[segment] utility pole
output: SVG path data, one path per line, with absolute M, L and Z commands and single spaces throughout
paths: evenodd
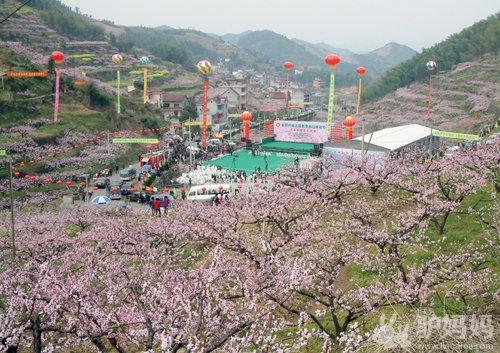
M 10 196 L 10 200 L 11 222 L 11 235 L 12 253 L 12 257 L 14 261 L 16 257 L 15 231 L 14 220 L 13 196 L 12 179 L 12 162 L 13 161 L 9 160 L 9 180 Z

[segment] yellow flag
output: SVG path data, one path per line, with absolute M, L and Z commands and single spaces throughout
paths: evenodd
M 81 74 L 81 75 L 85 77 L 86 75 L 86 73 L 82 71 Z

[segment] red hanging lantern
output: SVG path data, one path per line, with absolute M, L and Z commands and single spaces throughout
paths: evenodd
M 28 163 L 33 164 L 35 163 L 34 160 L 29 160 L 31 161 Z
M 293 66 L 294 65 L 290 62 L 285 62 L 284 65 L 284 67 L 286 70 L 290 70 Z
M 325 63 L 330 66 L 330 68 L 335 68 L 338 63 L 340 62 L 340 58 L 337 55 L 331 54 L 325 57 Z
M 66 151 L 69 152 L 71 151 L 71 148 L 67 147 L 69 148 L 66 148 Z
M 56 151 L 56 155 L 60 155 L 61 152 L 60 151 Z
M 85 182 L 81 181 L 83 182 L 80 182 L 80 186 L 85 187 Z
M 100 140 L 100 136 L 97 136 L 97 140 Z
M 58 180 L 57 183 L 58 185 L 62 185 L 64 183 L 60 180 Z
M 254 184 L 255 187 L 259 187 L 259 184 L 257 183 Z
M 15 167 L 10 168 L 14 171 L 15 169 L 16 171 L 16 167 Z
M 132 193 L 135 192 L 135 188 L 131 187 L 133 188 L 130 188 L 130 192 Z
M 84 142 L 79 143 L 83 146 L 84 144 Z
M 239 190 L 240 189 L 242 188 L 242 185 L 239 185 L 237 186 Z
M 31 180 L 34 181 L 36 180 L 36 176 L 31 176 Z
M 72 183 L 71 181 L 67 181 L 66 183 L 69 187 Z
M 103 133 L 102 136 L 105 137 L 106 137 L 106 133 Z
M 112 189 L 113 192 L 117 192 L 118 190 L 119 189 L 115 187 L 113 188 Z
M 356 123 L 354 119 L 352 117 L 348 116 L 343 122 L 343 126 L 344 124 L 346 127 L 346 140 L 352 140 L 353 136 L 352 133 L 353 127 Z
M 94 190 L 98 190 L 98 187 L 96 186 L 93 187 Z
M 93 142 L 94 142 L 94 139 L 92 138 L 88 141 Z
M 37 159 L 38 162 L 42 161 L 42 159 L 43 158 L 39 157 Z
M 186 190 L 185 188 L 181 188 L 180 190 L 183 194 Z
M 361 76 L 366 72 L 366 69 L 363 67 L 358 67 L 356 70 L 356 71 L 360 77 Z
M 53 156 L 54 155 L 50 154 L 49 153 L 48 158 L 52 158 Z
M 51 58 L 53 59 L 55 63 L 60 63 L 65 57 L 63 53 L 58 51 L 56 51 L 51 54 Z
M 164 189 L 167 194 L 170 190 L 169 188 L 168 188 L 166 188 Z
M 47 184 L 51 182 L 51 179 L 49 178 L 48 177 L 45 181 Z
M 295 184 L 296 180 L 294 179 L 293 179 L 289 181 L 293 184 Z
M 20 165 L 20 167 L 24 167 L 25 166 L 24 162 L 21 162 Z
M 16 172 L 14 173 L 15 177 L 19 177 L 20 176 L 20 172 Z
M 29 175 L 25 175 L 25 179 L 30 179 L 30 176 Z
M 206 190 L 206 188 L 204 187 L 202 187 L 202 191 L 205 192 Z
M 78 145 L 74 145 L 74 148 L 77 149 L 80 147 Z
M 223 186 L 219 186 L 219 190 L 223 190 Z

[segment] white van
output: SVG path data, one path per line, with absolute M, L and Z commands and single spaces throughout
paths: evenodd
M 209 201 L 213 198 L 215 194 L 227 194 L 231 195 L 232 191 L 232 186 L 229 184 L 212 184 L 208 185 L 200 185 L 191 187 L 187 196 L 187 200 L 192 201 L 196 201 L 205 202 Z

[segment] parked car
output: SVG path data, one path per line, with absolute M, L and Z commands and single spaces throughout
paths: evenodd
M 136 175 L 136 169 L 133 167 L 128 167 L 130 168 L 126 168 L 120 171 L 120 179 L 125 180 L 130 180 L 135 179 Z
M 156 194 L 151 196 L 151 200 L 159 199 L 160 201 L 160 206 L 163 207 L 163 200 L 165 196 L 167 196 L 169 200 L 169 207 L 171 207 L 174 203 L 175 205 L 176 199 L 175 201 L 174 197 L 169 194 Z
M 130 202 L 140 202 L 140 196 L 141 192 L 133 192 L 132 194 L 131 192 L 129 196 L 128 194 L 128 198 Z M 144 194 L 143 195 L 144 197 Z
M 94 176 L 94 173 L 92 172 L 86 172 L 81 174 L 78 179 L 79 181 L 88 182 L 92 180 Z
M 115 186 L 109 189 L 109 198 L 112 200 L 120 200 L 122 199 L 122 195 L 120 189 Z
M 112 182 L 111 180 L 110 187 L 112 188 L 117 187 L 115 188 L 121 189 L 121 188 L 124 183 L 124 181 L 122 180 L 113 180 Z
M 101 178 L 97 178 L 94 184 L 94 186 L 98 187 L 99 188 L 109 188 L 110 184 L 110 180 L 109 178 L 99 177 Z
M 132 185 L 128 183 L 124 184 L 123 184 L 120 189 L 122 195 L 130 195 L 131 193 L 131 191 Z
M 445 158 L 452 158 L 458 156 L 460 153 L 460 147 L 458 146 L 453 146 L 445 150 L 444 157 Z

